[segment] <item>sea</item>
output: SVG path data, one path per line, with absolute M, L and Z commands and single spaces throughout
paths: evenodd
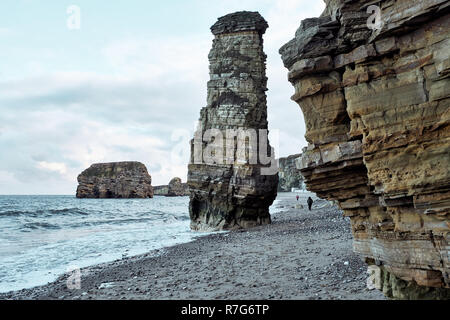
M 188 209 L 189 197 L 168 197 L 156 196 L 151 199 L 78 199 L 73 196 L 0 196 L 0 292 L 4 292 L 42 285 L 55 280 L 59 276 L 75 269 L 141 254 L 157 249 L 191 241 L 208 233 L 199 234 L 190 230 Z
M 30 196 L 22 195 L 12 196 L 0 195 L 0 293 L 42 285 L 55 280 L 59 276 L 75 269 L 112 261 L 145 253 L 158 249 L 162 252 L 167 247 L 192 241 L 196 238 L 210 234 L 191 231 L 188 209 L 189 197 L 170 197 L 156 196 L 151 199 L 78 199 L 70 195 L 53 196 Z M 281 210 L 276 199 L 270 209 L 271 215 Z

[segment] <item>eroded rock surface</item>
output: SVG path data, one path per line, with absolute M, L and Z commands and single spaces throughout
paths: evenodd
M 303 110 L 307 129 L 306 136 L 309 143 L 303 154 L 299 165 L 309 190 L 326 199 L 337 200 L 345 215 L 351 218 L 355 250 L 374 268 L 379 288 L 388 296 L 396 298 L 450 298 L 450 171 L 450 20 L 448 0 L 400 0 L 394 1 L 328 0 L 326 9 L 321 17 L 303 20 L 293 39 L 280 49 L 284 64 L 289 70 L 288 78 L 295 88 L 294 99 Z M 381 11 L 381 28 L 373 29 L 373 12 L 367 13 L 369 4 L 378 4 Z
M 187 184 L 188 183 L 182 183 L 182 182 L 181 178 L 175 177 L 170 181 L 168 185 L 156 186 L 153 187 L 154 191 L 154 195 L 166 196 L 170 197 L 175 196 L 188 196 L 190 195 L 189 188 Z
M 292 188 L 303 189 L 304 185 L 303 180 L 304 180 L 300 170 L 296 166 L 296 161 L 302 154 L 296 154 L 286 157 L 280 158 L 278 159 L 279 163 L 279 178 L 278 191 L 285 192 L 291 192 Z
M 144 164 L 137 162 L 113 162 L 111 163 L 100 163 L 91 165 L 88 169 L 84 170 L 78 177 L 78 186 L 76 196 L 78 198 L 153 198 L 153 189 L 151 185 L 151 178 Z
M 191 144 L 192 150 L 188 173 L 188 184 L 191 191 L 190 206 L 191 229 L 196 230 L 215 230 L 252 227 L 258 225 L 270 223 L 269 208 L 276 196 L 278 178 L 276 169 L 270 174 L 266 174 L 263 169 L 271 165 L 259 158 L 257 163 L 253 163 L 251 155 L 260 155 L 261 151 L 268 156 L 271 150 L 267 137 L 267 128 L 266 83 L 265 67 L 266 56 L 263 51 L 263 41 L 262 36 L 268 26 L 266 21 L 256 12 L 237 12 L 220 18 L 210 29 L 214 35 L 213 46 L 209 54 L 210 68 L 210 80 L 208 84 L 207 106 L 200 111 L 199 127 Z M 247 137 L 238 135 L 233 137 L 227 136 L 227 130 L 255 130 L 255 136 Z M 223 161 L 206 161 L 205 156 L 209 151 L 214 156 L 223 153 Z M 237 152 L 238 144 L 249 142 L 243 155 Z M 215 134 L 219 132 L 224 138 L 204 139 L 208 132 Z M 207 144 L 213 141 L 217 144 L 213 152 L 209 150 Z M 258 140 L 256 144 L 251 143 L 254 137 Z

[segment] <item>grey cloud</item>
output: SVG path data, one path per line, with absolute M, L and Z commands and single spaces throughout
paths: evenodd
M 173 126 L 180 127 L 189 126 L 198 117 L 197 113 L 203 103 L 202 94 L 198 94 L 199 90 L 198 85 L 182 82 L 169 84 L 165 87 L 155 87 L 151 84 L 128 83 L 123 85 L 119 83 L 97 83 L 84 84 L 62 89 L 57 88 L 47 93 L 24 95 L 20 97 L 3 97 L 0 93 L 0 109 L 19 110 L 23 112 L 32 111 L 63 110 L 81 113 L 93 119 L 115 123 L 155 124 L 158 128 L 164 127 L 164 123 L 169 123 Z M 41 81 L 36 78 L 36 82 Z

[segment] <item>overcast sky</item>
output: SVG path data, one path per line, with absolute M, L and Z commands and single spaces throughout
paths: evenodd
M 272 136 L 271 142 L 277 149 L 276 156 L 285 156 L 299 152 L 305 144 L 303 115 L 297 104 L 289 99 L 293 91 L 277 50 L 293 37 L 302 19 L 320 15 L 325 6 L 321 0 L 228 0 L 224 1 L 190 0 L 169 1 L 129 0 L 108 1 L 104 0 L 0 0 L 0 194 L 74 194 L 77 186 L 76 176 L 93 163 L 132 160 L 143 162 L 152 176 L 153 185 L 166 184 L 174 175 L 186 180 L 189 153 L 188 144 L 201 108 L 206 105 L 206 83 L 208 79 L 208 55 L 213 37 L 209 29 L 220 16 L 240 10 L 259 11 L 269 24 L 264 43 L 267 60 L 269 129 L 279 137 Z M 71 4 L 80 7 L 80 29 L 69 29 L 66 22 L 74 14 L 68 14 L 67 9 Z

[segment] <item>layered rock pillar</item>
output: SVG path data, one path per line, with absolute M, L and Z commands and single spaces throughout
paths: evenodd
M 388 296 L 396 298 L 450 298 L 450 40 L 450 0 L 361 1 L 327 0 L 327 7 L 321 17 L 303 20 L 293 39 L 279 50 L 285 65 L 289 69 L 288 78 L 295 88 L 293 99 L 300 105 L 305 117 L 308 145 L 298 163 L 306 182 L 307 188 L 322 198 L 338 201 L 346 216 L 350 217 L 354 239 L 354 250 L 360 254 L 370 266 L 374 284 Z
M 188 170 L 188 184 L 191 192 L 189 209 L 192 230 L 218 230 L 250 227 L 270 223 L 269 207 L 275 199 L 278 179 L 274 156 L 268 138 L 267 107 L 266 103 L 267 79 L 265 73 L 266 56 L 263 51 L 263 41 L 262 36 L 268 26 L 266 21 L 256 12 L 238 12 L 221 17 L 210 29 L 215 36 L 209 56 L 210 68 L 210 80 L 208 84 L 207 106 L 201 110 L 199 124 L 191 144 L 191 159 Z

